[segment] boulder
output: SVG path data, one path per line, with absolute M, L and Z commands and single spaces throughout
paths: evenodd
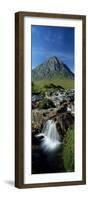
M 58 131 L 62 137 L 63 138 L 66 133 L 67 129 L 73 125 L 74 125 L 74 118 L 72 114 L 67 112 L 65 113 L 60 113 L 58 114 L 57 112 L 56 121 L 56 126 Z
M 54 103 L 51 99 L 45 98 L 44 100 L 39 103 L 39 109 L 44 109 L 55 108 L 55 104 Z

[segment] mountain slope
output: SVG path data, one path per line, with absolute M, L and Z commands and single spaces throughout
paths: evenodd
M 54 56 L 52 57 L 51 57 L 46 61 L 38 66 L 34 69 L 32 71 L 32 79 L 33 81 L 36 80 L 48 79 L 52 79 L 56 77 L 58 77 L 60 79 L 74 79 L 74 75 L 71 71 L 67 66 L 68 65 L 66 65 L 56 57 Z

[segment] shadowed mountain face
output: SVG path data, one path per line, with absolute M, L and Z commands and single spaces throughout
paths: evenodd
M 54 57 L 51 57 L 46 61 L 43 63 L 39 65 L 34 69 L 32 71 L 32 79 L 33 81 L 37 80 L 48 79 L 58 78 L 63 79 L 74 79 L 74 75 L 72 71 L 71 73 L 71 71 L 62 61 L 57 58 L 58 57 L 52 56 Z

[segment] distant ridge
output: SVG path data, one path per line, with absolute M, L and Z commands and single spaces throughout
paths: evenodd
M 66 64 L 65 64 L 59 59 L 55 56 L 51 57 L 46 61 L 43 63 L 39 65 L 34 69 L 32 69 L 32 80 L 34 81 L 36 80 L 49 79 L 57 78 L 62 79 L 74 79 L 74 74 L 69 68 Z

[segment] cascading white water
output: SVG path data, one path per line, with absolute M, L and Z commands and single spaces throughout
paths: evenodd
M 60 136 L 56 128 L 56 123 L 52 120 L 48 120 L 45 124 L 42 130 L 42 133 L 38 134 L 37 137 L 41 137 L 42 135 L 41 143 L 41 147 L 45 152 L 49 151 L 47 152 L 51 151 L 55 151 L 58 147 L 59 149 L 60 144 L 61 144 L 60 140 Z
M 52 120 L 48 120 L 45 124 L 42 131 L 45 135 L 46 136 L 51 139 L 52 142 L 56 142 L 58 140 L 59 142 L 60 138 L 59 133 L 57 131 L 55 122 Z

